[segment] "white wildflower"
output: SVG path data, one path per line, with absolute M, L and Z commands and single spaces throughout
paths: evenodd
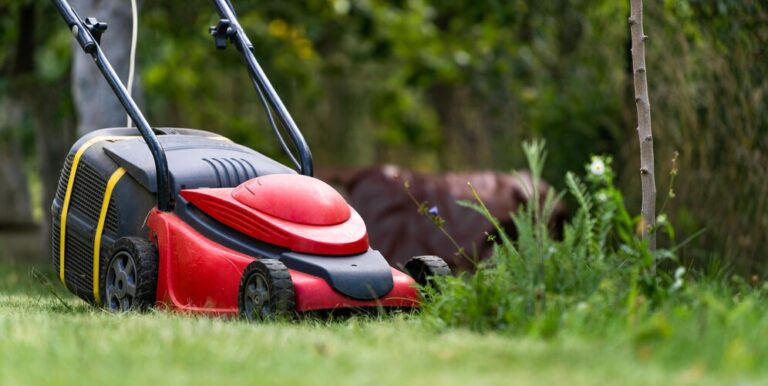
M 678 290 L 682 288 L 684 284 L 684 282 L 683 277 L 686 271 L 687 270 L 683 267 L 678 267 L 675 272 L 674 275 L 675 280 L 669 290 L 673 292 Z
M 604 162 L 601 158 L 597 157 L 593 157 L 591 162 L 589 166 L 589 169 L 591 173 L 597 176 L 601 176 L 605 173 L 606 167 Z
M 603 191 L 598 191 L 600 192 L 596 193 L 595 197 L 598 202 L 606 202 L 608 198 L 607 194 Z

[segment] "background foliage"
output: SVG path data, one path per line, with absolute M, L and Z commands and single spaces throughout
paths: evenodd
M 359 166 L 389 162 L 429 171 L 482 168 L 508 169 L 524 163 L 519 143 L 529 137 L 545 137 L 550 151 L 546 179 L 559 183 L 566 170 L 579 170 L 592 153 L 610 153 L 630 209 L 639 207 L 639 179 L 627 25 L 628 3 L 611 0 L 563 0 L 543 1 L 309 0 L 301 2 L 236 0 L 236 6 L 262 64 L 310 142 L 319 166 Z M 674 150 L 679 152 L 676 197 L 666 210 L 685 236 L 706 228 L 698 242 L 680 252 L 687 259 L 721 256 L 745 272 L 762 271 L 760 245 L 768 233 L 768 115 L 764 102 L 767 91 L 768 5 L 755 0 L 669 0 L 646 3 L 646 31 L 650 39 L 647 55 L 659 176 L 666 176 Z M 139 56 L 147 115 L 151 124 L 212 129 L 278 157 L 278 146 L 272 138 L 240 60 L 232 49 L 217 53 L 205 28 L 216 22 L 214 8 L 207 3 L 165 2 L 142 3 Z M 0 50 L 0 100 L 26 99 L 29 105 L 20 119 L 4 119 L 0 140 L 6 146 L 21 146 L 29 171 L 42 170 L 42 183 L 47 185 L 46 164 L 60 165 L 62 155 L 46 150 L 46 135 L 68 145 L 73 139 L 73 108 L 68 88 L 72 40 L 48 2 L 0 1 L 0 44 L 14 49 Z M 37 15 L 29 37 L 19 23 L 23 11 Z M 667 190 L 667 181 L 661 180 L 659 192 Z

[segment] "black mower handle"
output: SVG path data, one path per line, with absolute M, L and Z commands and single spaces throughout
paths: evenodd
M 167 160 L 166 155 L 157 137 L 136 104 L 132 97 L 115 72 L 110 63 L 100 48 L 98 36 L 106 29 L 106 23 L 100 23 L 94 19 L 87 19 L 90 24 L 87 26 L 66 0 L 52 0 L 62 17 L 69 27 L 83 50 L 93 58 L 97 66 L 127 113 L 132 119 L 152 154 L 156 169 L 157 195 L 158 209 L 165 212 L 173 210 L 173 197 Z M 97 35 L 95 39 L 93 33 Z
M 91 54 L 95 52 L 97 44 L 87 28 L 72 7 L 64 0 L 53 0 L 54 4 L 70 29 L 79 44 L 86 53 Z
M 298 151 L 299 159 L 297 165 L 301 174 L 309 176 L 313 176 L 313 164 L 311 152 L 307 143 L 300 130 L 262 69 L 252 51 L 253 47 L 240 24 L 230 0 L 213 0 L 221 19 L 218 26 L 212 29 L 212 34 L 219 27 L 219 34 L 214 33 L 214 38 L 219 39 L 216 46 L 222 48 L 220 43 L 226 44 L 226 40 L 231 40 L 242 54 L 248 69 L 249 74 L 259 96 L 262 100 L 271 124 L 273 123 L 271 113 L 266 101 L 273 107 L 278 117 L 289 135 L 292 142 Z M 285 144 L 277 128 L 273 125 L 279 140 L 290 159 L 294 158 L 290 151 Z

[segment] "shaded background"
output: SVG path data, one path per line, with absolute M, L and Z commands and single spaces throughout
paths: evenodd
M 234 0 L 241 22 L 249 33 L 260 61 L 311 145 L 318 167 L 334 169 L 390 163 L 425 172 L 491 169 L 506 171 L 523 165 L 520 141 L 535 137 L 546 138 L 550 155 L 545 177 L 557 187 L 568 170 L 580 171 L 592 153 L 611 154 L 630 207 L 639 209 L 639 180 L 635 115 L 629 57 L 628 1 L 605 0 L 357 1 L 338 0 L 278 1 Z M 768 235 L 768 79 L 768 6 L 760 0 L 670 0 L 646 2 L 645 27 L 649 40 L 647 59 L 661 206 L 668 190 L 672 153 L 679 152 L 675 198 L 664 208 L 678 228 L 677 242 L 704 228 L 705 232 L 685 248 L 683 257 L 702 262 L 717 258 L 745 273 L 763 272 L 764 241 Z M 0 254 L 14 254 L 19 230 L 45 233 L 49 207 L 64 155 L 76 137 L 79 123 L 106 113 L 97 86 L 81 82 L 84 72 L 97 72 L 80 50 L 73 51 L 71 36 L 48 1 L 0 0 L 0 203 L 0 227 L 7 235 Z M 141 84 L 137 93 L 151 125 L 201 128 L 218 132 L 282 160 L 239 56 L 231 49 L 217 53 L 206 29 L 218 20 L 210 2 L 146 1 L 141 4 L 138 58 Z M 90 16 L 86 7 L 97 7 L 111 26 L 104 39 L 105 49 L 123 75 L 130 2 L 122 0 L 76 0 L 81 16 Z M 103 119 L 125 122 L 120 112 Z M 82 62 L 73 66 L 73 54 Z

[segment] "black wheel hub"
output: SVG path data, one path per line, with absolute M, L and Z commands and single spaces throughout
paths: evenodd
M 107 270 L 106 285 L 106 300 L 105 305 L 109 310 L 117 312 L 126 312 L 132 309 L 136 295 L 137 281 L 136 266 L 132 255 L 125 251 L 119 251 L 113 258 Z
M 246 283 L 243 302 L 245 310 L 245 315 L 248 320 L 258 320 L 266 318 L 270 313 L 270 293 L 266 278 L 260 273 L 256 272 L 249 277 Z

